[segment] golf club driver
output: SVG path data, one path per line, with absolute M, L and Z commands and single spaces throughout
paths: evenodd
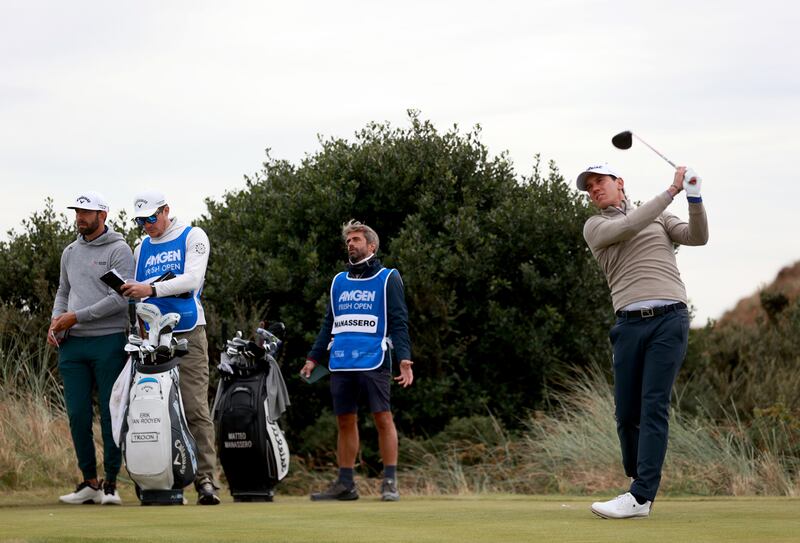
M 158 345 L 158 332 L 156 328 L 161 317 L 161 313 L 158 307 L 152 304 L 140 302 L 136 304 L 136 314 L 148 325 L 148 340 L 151 345 Z
M 626 150 L 631 148 L 634 137 L 640 142 L 650 149 L 674 168 L 677 169 L 677 165 L 660 152 L 637 135 L 630 131 L 623 131 L 612 137 L 612 143 L 617 149 Z M 690 184 L 694 184 L 701 178 L 692 170 L 687 168 L 685 175 L 686 182 Z
M 677 168 L 676 164 L 671 161 L 664 155 L 631 131 L 624 131 L 615 135 L 612 139 L 612 143 L 616 148 L 624 150 L 630 149 L 632 145 L 633 137 L 635 138 L 649 148 L 674 168 Z

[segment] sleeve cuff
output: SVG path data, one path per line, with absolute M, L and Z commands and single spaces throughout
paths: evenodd
M 687 199 L 689 203 L 701 203 L 703 202 L 702 197 L 699 196 L 695 197 L 688 197 L 687 195 Z

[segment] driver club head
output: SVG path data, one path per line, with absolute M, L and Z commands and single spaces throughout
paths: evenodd
M 612 143 L 616 148 L 626 150 L 631 148 L 633 135 L 631 131 L 624 131 L 619 133 L 612 137 Z

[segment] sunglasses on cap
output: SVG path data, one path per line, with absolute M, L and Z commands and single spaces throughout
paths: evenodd
M 145 223 L 150 224 L 154 224 L 157 220 L 158 214 L 159 216 L 165 207 L 161 207 L 153 215 L 146 217 L 135 217 L 134 220 L 138 226 L 142 227 Z

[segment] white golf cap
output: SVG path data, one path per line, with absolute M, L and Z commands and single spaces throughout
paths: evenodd
M 167 205 L 167 202 L 165 196 L 162 192 L 154 190 L 149 190 L 137 194 L 134 200 L 134 218 L 141 217 L 147 217 L 152 215 L 161 207 Z
M 609 175 L 615 178 L 621 177 L 611 169 L 607 163 L 603 162 L 601 163 L 596 163 L 585 168 L 578 176 L 576 180 L 577 188 L 582 191 L 586 191 L 586 180 L 589 176 L 594 174 L 603 175 Z
M 108 212 L 109 207 L 105 198 L 97 192 L 93 191 L 86 191 L 77 195 L 73 204 L 67 207 L 67 209 L 78 209 L 98 211 L 104 211 Z

